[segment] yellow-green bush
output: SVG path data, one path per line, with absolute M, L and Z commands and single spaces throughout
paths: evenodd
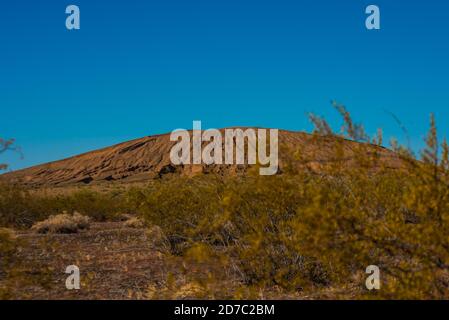
M 0 280 L 4 281 L 8 281 L 13 280 L 14 276 L 14 271 L 13 269 L 15 260 L 14 257 L 18 246 L 16 236 L 13 230 L 4 228 L 0 228 Z M 9 286 L 0 286 L 0 299 L 5 299 L 9 298 L 10 292 Z
M 77 211 L 92 218 L 96 221 L 104 221 L 118 218 L 118 213 L 124 211 L 125 204 L 123 195 L 110 192 L 101 192 L 85 189 L 65 194 L 55 194 L 41 193 L 25 189 L 16 185 L 0 184 L 0 226 L 6 227 L 25 228 L 32 226 L 35 222 L 44 220 L 50 216 L 59 214 L 64 211 L 71 212 Z
M 137 214 L 152 228 L 151 236 L 162 248 L 164 253 L 169 251 L 184 262 L 186 282 L 201 288 L 201 296 L 220 297 L 244 297 L 243 292 L 258 292 L 267 288 L 276 288 L 287 294 L 318 292 L 324 288 L 342 288 L 356 291 L 349 296 L 359 298 L 403 298 L 434 299 L 449 298 L 449 154 L 447 142 L 439 143 L 433 116 L 425 148 L 418 160 L 409 149 L 392 142 L 392 148 L 400 165 L 392 169 L 382 158 L 382 135 L 380 131 L 373 139 L 368 136 L 361 125 L 355 124 L 344 107 L 334 104 L 344 121 L 341 132 L 335 133 L 324 119 L 312 115 L 311 120 L 317 126 L 314 134 L 317 153 L 321 143 L 333 143 L 333 153 L 327 162 L 298 169 L 294 163 L 316 163 L 317 154 L 301 154 L 301 150 L 283 150 L 283 155 L 295 155 L 285 161 L 281 175 L 273 176 L 248 175 L 223 177 L 211 174 L 192 177 L 174 177 L 152 181 L 145 187 L 135 187 L 123 194 L 97 192 L 86 190 L 63 196 L 37 196 L 15 187 L 2 186 L 0 190 L 0 226 L 25 226 L 64 210 L 71 211 L 77 210 L 98 220 L 114 218 L 117 212 L 131 212 Z M 381 290 L 370 292 L 364 286 L 365 268 L 370 265 L 378 265 L 381 272 Z M 352 144 L 352 158 L 348 159 L 344 149 L 348 139 L 362 143 Z
M 151 223 L 159 225 L 167 236 L 176 246 L 174 253 L 191 256 L 191 248 L 207 248 L 225 258 L 220 261 L 220 268 L 213 268 L 217 272 L 222 272 L 248 286 L 264 288 L 271 286 L 282 287 L 286 292 L 313 291 L 320 287 L 346 288 L 351 285 L 359 290 L 358 297 L 395 298 L 449 298 L 449 177 L 449 149 L 446 143 L 438 144 L 434 119 L 419 162 L 407 148 L 395 146 L 402 166 L 398 169 L 388 168 L 372 146 L 365 144 L 356 145 L 350 164 L 342 152 L 343 138 L 379 144 L 382 140 L 381 133 L 371 140 L 360 125 L 355 125 L 343 107 L 337 106 L 345 121 L 342 133 L 334 134 L 322 118 L 319 122 L 321 129 L 316 134 L 334 135 L 335 145 L 334 161 L 316 170 L 285 170 L 281 176 L 254 176 L 220 178 L 209 176 L 162 181 L 144 190 L 136 191 L 132 197 L 137 211 Z M 382 287 L 380 291 L 368 292 L 359 276 L 370 265 L 380 266 Z M 212 255 L 196 253 L 202 259 Z M 309 153 L 309 160 L 313 161 L 314 155 Z M 223 279 L 221 275 L 212 279 Z
M 221 184 L 218 179 L 207 177 L 183 178 L 178 177 L 154 182 L 144 189 L 133 189 L 128 194 L 128 203 L 131 209 L 137 212 L 154 225 L 160 226 L 165 232 L 174 252 L 180 252 L 181 246 L 193 241 L 209 238 L 212 235 L 203 232 L 203 225 L 210 223 L 222 216 L 222 211 L 219 206 L 219 199 Z

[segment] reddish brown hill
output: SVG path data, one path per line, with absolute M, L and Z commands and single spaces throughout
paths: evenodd
M 175 166 L 170 163 L 170 151 L 175 142 L 170 141 L 170 134 L 163 134 L 141 138 L 61 160 L 44 164 L 21 170 L 4 174 L 0 178 L 5 181 L 23 184 L 35 187 L 42 186 L 62 186 L 80 184 L 92 184 L 101 182 L 116 181 L 127 183 L 144 181 L 160 177 L 170 173 L 185 175 L 213 172 L 224 174 L 244 173 L 248 166 L 222 165 L 195 165 Z M 335 153 L 335 145 L 337 140 L 343 142 L 344 157 L 350 166 L 353 160 L 355 149 L 363 145 L 359 143 L 338 139 L 334 137 L 319 137 L 305 133 L 279 130 L 279 162 L 281 172 L 288 159 L 292 158 L 293 152 L 298 151 L 309 160 L 308 165 L 316 167 L 325 162 L 332 161 Z M 400 161 L 394 153 L 386 149 L 370 145 L 364 145 L 366 149 L 366 154 L 378 153 L 383 164 L 389 167 L 396 168 L 400 167 Z M 298 162 L 299 167 L 305 164 Z

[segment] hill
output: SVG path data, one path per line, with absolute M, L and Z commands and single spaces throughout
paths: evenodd
M 191 175 L 214 172 L 225 175 L 243 174 L 248 170 L 249 165 L 173 165 L 170 160 L 170 150 L 176 142 L 170 141 L 170 134 L 160 134 L 146 137 L 122 143 L 57 161 L 39 165 L 25 169 L 7 173 L 0 176 L 2 180 L 34 187 L 45 186 L 64 186 L 80 184 L 91 184 L 114 181 L 126 183 L 133 182 L 142 182 L 168 174 Z M 335 137 L 325 137 L 299 132 L 279 130 L 279 172 L 281 174 L 288 160 L 292 159 L 294 152 L 299 152 L 302 159 L 308 159 L 307 163 L 298 161 L 294 165 L 302 168 L 306 165 L 315 168 L 321 164 L 332 161 L 335 151 L 335 144 L 337 140 L 343 142 L 342 147 L 347 165 L 351 165 L 351 160 L 355 154 L 354 149 L 362 145 L 360 143 Z M 401 166 L 399 158 L 391 151 L 381 147 L 366 144 L 366 154 L 379 153 L 382 164 L 396 169 Z

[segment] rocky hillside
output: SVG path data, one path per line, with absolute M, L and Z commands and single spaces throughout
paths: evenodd
M 248 170 L 248 165 L 189 165 L 173 166 L 170 160 L 170 151 L 175 142 L 170 141 L 170 134 L 162 134 L 137 139 L 94 151 L 89 152 L 65 159 L 35 166 L 30 168 L 4 174 L 0 176 L 0 180 L 36 187 L 43 186 L 64 186 L 80 184 L 91 184 L 114 181 L 127 183 L 132 182 L 140 182 L 161 177 L 167 174 L 189 175 L 214 172 L 221 174 L 243 174 Z M 298 151 L 302 158 L 309 161 L 297 161 L 296 165 L 300 167 L 308 166 L 316 169 L 322 164 L 333 160 L 335 156 L 335 144 L 337 140 L 343 142 L 344 157 L 347 165 L 351 165 L 356 148 L 363 146 L 359 143 L 332 137 L 319 137 L 301 132 L 279 130 L 279 173 L 281 173 L 288 159 L 294 159 L 293 154 Z M 371 145 L 365 145 L 367 156 L 375 152 L 379 154 L 382 163 L 389 167 L 396 168 L 400 167 L 400 161 L 394 153 L 386 149 Z

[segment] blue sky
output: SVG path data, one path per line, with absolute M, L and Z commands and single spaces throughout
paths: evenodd
M 21 160 L 16 154 L 2 155 L 0 162 L 9 161 L 13 170 L 65 157 L 147 135 L 169 132 L 176 128 L 191 128 L 193 120 L 201 120 L 204 128 L 235 126 L 253 126 L 274 127 L 293 130 L 311 130 L 305 113 L 312 112 L 326 116 L 334 124 L 337 118 L 329 103 L 332 98 L 346 105 L 356 120 L 364 123 L 370 133 L 374 133 L 377 127 L 383 127 L 386 134 L 404 138 L 400 128 L 386 110 L 395 114 L 407 128 L 414 148 L 418 148 L 427 129 L 429 113 L 436 113 L 441 135 L 449 136 L 449 2 L 438 0 L 415 1 L 385 0 L 359 1 L 301 0 L 211 0 L 117 1 L 95 0 L 47 1 L 25 0 L 2 3 L 0 13 L 0 122 L 0 137 L 14 138 L 23 150 L 25 158 Z M 368 31 L 365 27 L 365 7 L 374 3 L 381 8 L 381 31 Z M 81 12 L 81 30 L 70 31 L 65 28 L 65 7 L 70 4 L 79 5 Z

